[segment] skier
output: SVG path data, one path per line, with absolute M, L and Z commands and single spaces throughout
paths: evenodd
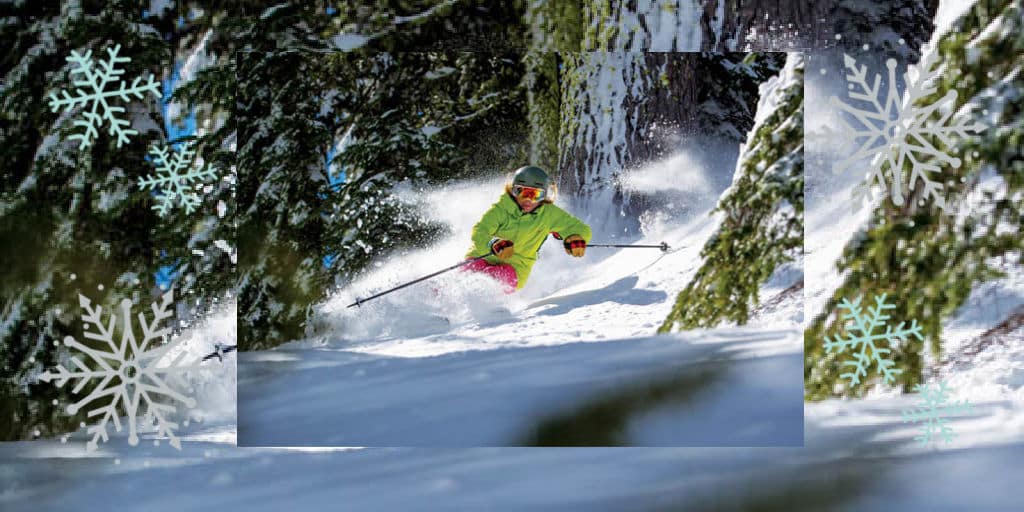
M 563 242 L 566 253 L 576 257 L 584 256 L 586 246 L 591 237 L 591 228 L 580 220 L 556 206 L 548 196 L 549 179 L 547 173 L 539 167 L 527 166 L 515 171 L 512 182 L 505 186 L 505 192 L 472 229 L 473 246 L 467 254 L 467 259 L 489 253 L 487 258 L 479 260 L 465 266 L 464 270 L 484 273 L 506 285 L 506 293 L 512 293 L 524 286 L 536 261 L 537 253 L 549 233 Z

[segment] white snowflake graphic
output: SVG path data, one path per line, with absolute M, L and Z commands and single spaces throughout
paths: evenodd
M 92 406 L 88 413 L 88 417 L 101 416 L 99 423 L 87 428 L 87 432 L 93 436 L 86 446 L 89 451 L 96 450 L 99 440 L 108 441 L 108 424 L 112 422 L 119 433 L 122 429 L 118 405 L 128 417 L 129 445 L 137 445 L 139 427 L 155 425 L 157 436 L 167 436 L 171 445 L 180 450 L 180 441 L 175 434 L 178 424 L 168 419 L 167 414 L 176 412 L 177 408 L 169 402 L 179 402 L 190 408 L 195 407 L 195 400 L 172 389 L 167 382 L 201 367 L 180 364 L 186 354 L 184 350 L 177 350 L 184 338 L 168 343 L 162 342 L 170 333 L 169 327 L 159 327 L 160 322 L 172 316 L 173 289 L 164 294 L 159 302 L 151 303 L 152 321 L 147 322 L 143 313 L 137 315 L 142 331 L 142 341 L 137 342 L 131 323 L 131 301 L 126 299 L 121 303 L 122 333 L 120 345 L 114 341 L 117 316 L 112 312 L 106 326 L 102 321 L 102 306 L 93 307 L 88 297 L 79 295 L 84 329 L 94 326 L 96 331 L 85 330 L 84 337 L 107 345 L 108 350 L 93 348 L 68 335 L 63 342 L 67 347 L 88 356 L 95 370 L 77 357 L 71 358 L 76 368 L 71 371 L 58 364 L 55 372 L 47 371 L 39 376 L 43 382 L 55 381 L 59 388 L 70 380 L 79 380 L 71 392 L 77 396 L 90 380 L 99 379 L 99 384 L 85 397 L 67 407 L 68 413 L 73 415 L 84 407 Z M 92 403 L 101 399 L 110 401 L 105 406 Z
M 74 96 L 65 90 L 60 91 L 63 97 L 51 92 L 49 96 L 49 105 L 53 113 L 61 109 L 66 111 L 88 104 L 90 108 L 82 113 L 84 120 L 77 120 L 72 125 L 85 128 L 82 133 L 73 134 L 68 138 L 80 140 L 79 149 L 87 148 L 98 134 L 97 128 L 106 120 L 109 124 L 109 134 L 117 136 L 117 148 L 129 141 L 129 135 L 137 134 L 137 131 L 129 128 L 130 122 L 118 116 L 126 111 L 124 107 L 110 105 L 107 99 L 119 97 L 124 102 L 129 102 L 132 96 L 142 100 L 147 92 L 152 92 L 158 99 L 162 96 L 159 90 L 159 83 L 154 81 L 152 73 L 143 84 L 140 77 L 136 77 L 129 86 L 119 78 L 125 71 L 116 67 L 117 64 L 131 62 L 129 57 L 118 57 L 120 45 L 107 49 L 108 59 L 97 64 L 95 70 L 90 49 L 83 55 L 73 50 L 66 60 L 77 65 L 69 73 L 76 77 L 72 83 L 76 88 Z M 108 90 L 107 86 L 119 80 L 119 87 Z
M 957 92 L 952 89 L 934 103 L 918 106 L 918 101 L 936 92 L 935 82 L 942 72 L 937 64 L 937 52 L 924 50 L 920 64 L 909 66 L 904 75 L 906 89 L 902 99 L 896 88 L 897 76 L 895 59 L 887 59 L 888 77 L 888 90 L 883 101 L 881 95 L 880 76 L 876 74 L 872 83 L 868 84 L 867 65 L 858 66 L 854 57 L 844 54 L 844 64 L 848 71 L 849 97 L 867 108 L 859 108 L 832 96 L 831 103 L 849 116 L 839 116 L 843 126 L 834 134 L 840 142 L 840 154 L 848 154 L 852 145 L 859 144 L 856 150 L 833 164 L 833 173 L 840 174 L 864 158 L 871 158 L 865 192 L 870 195 L 870 187 L 876 183 L 884 190 L 889 190 L 894 203 L 899 206 L 920 181 L 923 187 L 923 198 L 930 198 L 947 213 L 949 208 L 943 195 L 943 183 L 932 179 L 944 164 L 958 169 L 962 163 L 960 159 L 940 151 L 933 142 L 937 138 L 946 148 L 951 148 L 955 137 L 964 138 L 971 132 L 978 133 L 984 129 L 983 125 L 962 118 L 951 123 Z M 909 162 L 910 169 L 909 181 L 904 181 L 904 166 Z
M 840 377 L 849 379 L 851 387 L 861 383 L 861 377 L 866 377 L 868 368 L 874 363 L 886 384 L 892 385 L 902 370 L 894 368 L 895 364 L 888 356 L 891 352 L 891 348 L 876 345 L 876 342 L 885 341 L 888 347 L 896 346 L 898 341 L 905 341 L 911 335 L 922 341 L 921 329 L 914 320 L 909 328 L 904 328 L 905 322 L 901 322 L 895 329 L 886 324 L 884 332 L 875 333 L 876 328 L 883 326 L 891 317 L 883 312 L 896 307 L 886 302 L 886 294 L 875 297 L 875 304 L 865 315 L 861 307 L 862 296 L 851 302 L 844 298 L 838 308 L 849 311 L 842 318 L 845 323 L 844 327 L 849 337 L 844 338 L 837 334 L 834 338 L 825 337 L 824 347 L 827 353 L 843 353 L 849 348 L 854 359 L 842 362 L 844 366 L 853 366 L 853 371 L 841 374 Z
M 192 213 L 201 202 L 200 197 L 193 189 L 198 185 L 192 183 L 207 178 L 215 178 L 217 169 L 208 163 L 194 170 L 190 170 L 194 156 L 194 151 L 187 144 L 182 144 L 178 149 L 172 149 L 167 146 L 151 148 L 150 152 L 153 162 L 157 168 L 156 175 L 149 175 L 139 178 L 139 186 L 141 190 L 162 188 L 162 194 L 156 197 L 158 204 L 153 207 L 162 217 L 167 214 L 177 199 L 184 207 L 186 213 Z
M 921 400 L 917 402 L 916 407 L 902 411 L 903 422 L 922 423 L 919 427 L 921 435 L 915 436 L 915 440 L 925 445 L 933 441 L 936 434 L 940 435 L 944 443 L 950 443 L 957 436 L 947 424 L 947 417 L 951 415 L 969 411 L 971 406 L 967 401 L 949 402 L 949 391 L 946 386 L 945 382 L 941 382 L 934 389 L 931 384 L 923 386 L 919 384 L 915 385 L 914 391 L 921 394 Z

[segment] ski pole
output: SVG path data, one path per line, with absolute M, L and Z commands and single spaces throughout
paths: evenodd
M 667 252 L 670 247 L 663 241 L 660 245 L 642 245 L 614 244 L 587 244 L 587 248 L 594 247 L 602 247 L 625 248 L 659 248 L 663 252 Z
M 354 306 L 361 306 L 361 304 L 390 293 L 404 288 L 457 268 L 482 259 L 490 255 L 490 253 L 473 258 L 467 259 L 457 264 L 417 279 L 376 294 L 365 299 L 357 299 L 354 303 L 347 306 L 348 309 Z
M 217 343 L 213 352 L 203 357 L 201 361 L 206 361 L 216 357 L 219 361 L 223 362 L 223 356 L 226 354 L 236 350 L 238 345 L 224 345 Z

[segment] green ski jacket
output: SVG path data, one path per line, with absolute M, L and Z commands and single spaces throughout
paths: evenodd
M 518 280 L 517 288 L 522 288 L 526 282 L 537 257 L 538 250 L 551 232 L 557 232 L 563 239 L 573 235 L 579 235 L 589 244 L 591 237 L 591 227 L 552 203 L 544 203 L 529 213 L 523 212 L 513 198 L 507 193 L 503 193 L 502 197 L 489 209 L 474 227 L 471 234 L 473 246 L 466 256 L 475 257 L 490 253 L 489 242 L 495 237 L 512 241 L 514 245 L 514 254 L 506 263 L 510 264 L 516 272 Z M 496 256 L 492 255 L 484 259 L 491 264 L 502 263 Z

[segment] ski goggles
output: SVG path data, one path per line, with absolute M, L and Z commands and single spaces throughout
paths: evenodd
M 520 185 L 516 185 L 512 189 L 513 194 L 520 199 L 538 201 L 542 200 L 546 195 L 545 189 L 541 188 L 528 187 Z

